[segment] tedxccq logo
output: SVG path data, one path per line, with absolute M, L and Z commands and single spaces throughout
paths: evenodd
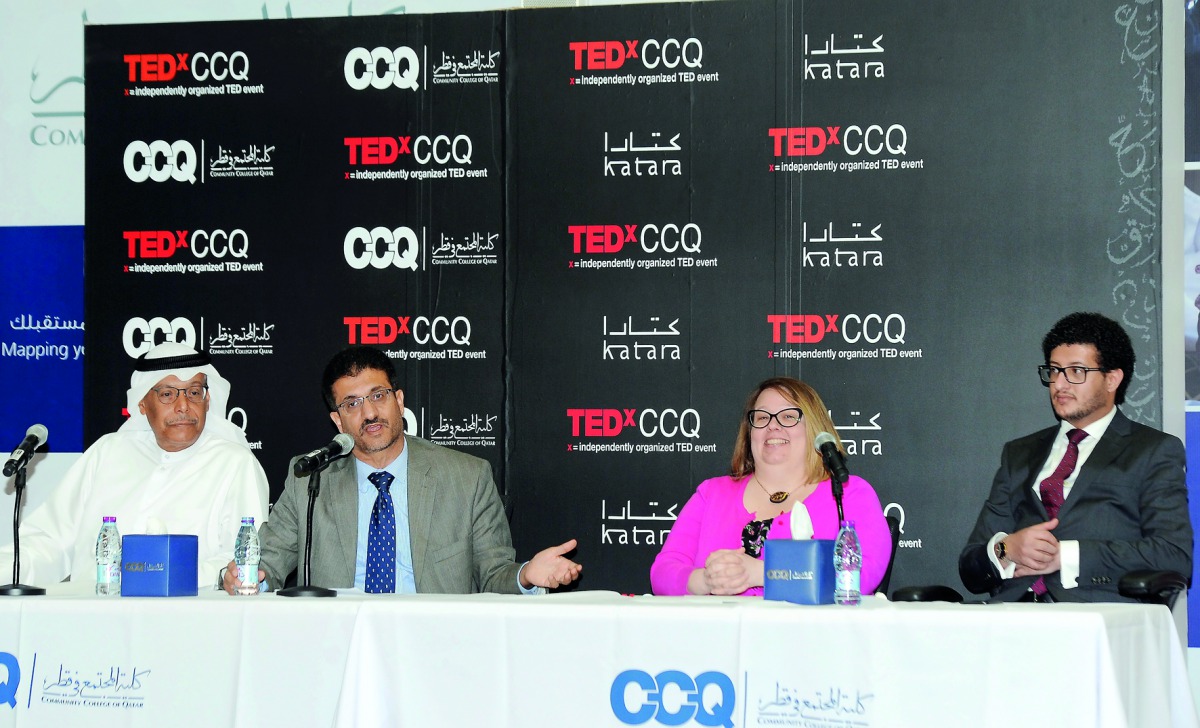
M 703 673 L 693 678 L 684 672 L 672 670 L 664 671 L 653 677 L 642 670 L 626 670 L 615 677 L 610 690 L 610 702 L 614 714 L 623 724 L 640 725 L 653 720 L 663 725 L 674 726 L 682 725 L 692 720 L 701 726 L 733 728 L 732 716 L 737 701 L 732 680 L 723 673 L 712 671 Z

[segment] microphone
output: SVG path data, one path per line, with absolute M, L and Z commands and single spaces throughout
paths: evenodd
M 339 433 L 333 441 L 300 457 L 294 465 L 294 473 L 296 477 L 301 477 L 322 468 L 335 459 L 351 451 L 354 445 L 353 437 L 345 433 Z
M 848 480 L 849 474 L 844 455 L 838 447 L 836 438 L 827 432 L 823 432 L 818 434 L 814 440 L 814 447 L 822 457 L 826 467 L 837 482 L 843 484 Z
M 10 477 L 29 462 L 35 449 L 46 442 L 48 437 L 48 430 L 44 425 L 36 424 L 28 428 L 25 438 L 12 452 L 3 469 L 3 477 Z

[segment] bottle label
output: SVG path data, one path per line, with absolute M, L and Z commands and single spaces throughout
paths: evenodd
M 258 585 L 258 578 L 259 562 L 248 562 L 237 566 L 237 575 L 238 581 L 242 583 L 244 587 L 248 589 L 252 588 L 256 590 Z
M 97 582 L 103 584 L 119 585 L 121 580 L 121 570 L 119 562 L 105 564 L 97 564 Z
M 840 570 L 836 572 L 836 582 L 835 589 L 837 592 L 854 594 L 860 592 L 860 572 L 856 570 Z

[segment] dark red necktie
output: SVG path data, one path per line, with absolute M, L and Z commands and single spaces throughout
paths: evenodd
M 1048 519 L 1053 519 L 1057 517 L 1059 510 L 1064 501 L 1064 485 L 1065 481 L 1075 469 L 1078 459 L 1078 443 L 1088 436 L 1083 429 L 1073 429 L 1067 433 L 1068 445 L 1067 450 L 1059 464 L 1051 474 L 1040 483 L 1040 491 L 1041 499 L 1047 513 Z M 1043 578 L 1039 577 L 1031 587 L 1034 592 L 1039 595 L 1045 594 L 1047 590 Z

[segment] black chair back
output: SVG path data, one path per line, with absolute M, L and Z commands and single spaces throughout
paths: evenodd
M 888 566 L 880 583 L 876 590 L 876 593 L 882 593 L 886 595 L 889 587 L 897 553 L 900 534 L 900 522 L 895 516 L 887 515 L 886 519 L 891 537 L 891 551 Z

